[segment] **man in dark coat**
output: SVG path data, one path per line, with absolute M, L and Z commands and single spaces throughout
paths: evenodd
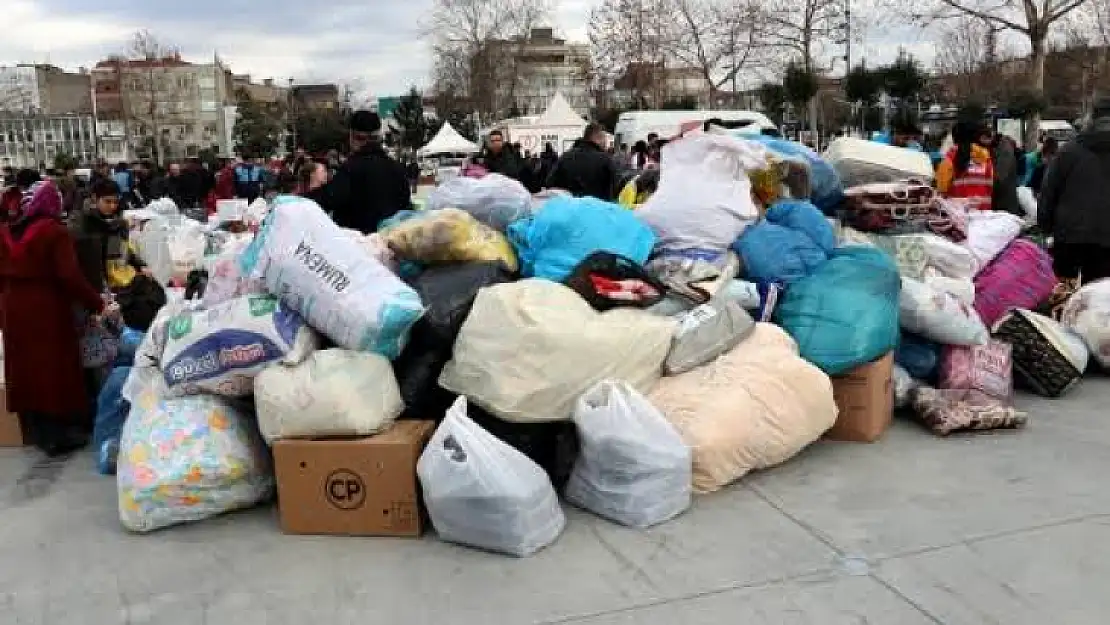
M 605 151 L 607 141 L 605 133 L 601 126 L 596 124 L 589 124 L 585 129 L 583 137 L 575 142 L 572 148 L 561 156 L 547 179 L 547 187 L 567 190 L 576 197 L 590 196 L 610 202 L 615 198 L 618 179 L 617 167 L 612 157 Z
M 486 148 L 477 160 L 491 173 L 497 173 L 516 180 L 521 181 L 526 172 L 525 162 L 512 146 L 506 144 L 503 133 L 499 130 L 492 130 L 489 135 Z
M 361 110 L 353 113 L 350 120 L 350 143 L 352 152 L 329 183 L 304 195 L 319 204 L 332 218 L 338 226 L 355 230 L 368 234 L 376 231 L 380 223 L 402 210 L 411 209 L 411 189 L 405 168 L 386 153 L 380 141 L 381 121 L 377 113 Z
M 1096 104 L 1091 124 L 1073 140 L 1064 145 L 1048 167 L 1041 190 L 1038 211 L 1039 227 L 1054 237 L 1053 257 L 1056 274 L 1063 279 L 1081 278 L 1085 284 L 1110 276 L 1110 99 L 1102 99 Z
M 992 196 L 992 209 L 1011 213 L 1023 218 L 1025 213 L 1018 199 L 1017 190 L 1024 163 L 1024 158 L 1013 139 L 1007 136 L 1000 134 L 995 137 L 995 146 L 992 153 L 994 161 L 994 180 Z

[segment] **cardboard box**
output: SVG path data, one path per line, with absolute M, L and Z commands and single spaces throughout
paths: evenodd
M 273 452 L 278 489 L 279 513 L 283 532 L 296 534 L 324 534 L 362 536 L 420 536 L 425 525 L 416 470 L 417 461 L 435 427 L 432 421 L 399 421 L 386 432 L 370 437 L 284 440 L 273 443 Z
M 19 418 L 15 414 L 8 412 L 6 405 L 6 388 L 0 383 L 0 447 L 20 447 L 24 446 L 25 442 Z
M 893 379 L 894 356 L 892 352 L 876 361 L 861 366 L 846 374 L 832 378 L 834 395 L 839 411 L 837 422 L 825 436 L 833 440 L 857 442 L 874 442 L 881 438 L 890 425 L 893 417 L 894 402 Z

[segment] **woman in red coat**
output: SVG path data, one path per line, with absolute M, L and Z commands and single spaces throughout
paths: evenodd
M 17 218 L 0 228 L 0 302 L 4 311 L 3 326 L 4 367 L 8 410 L 19 415 L 26 435 L 32 443 L 51 456 L 63 455 L 79 448 L 85 443 L 90 422 L 90 404 L 83 373 L 75 314 L 77 306 L 99 315 L 105 306 L 100 295 L 86 280 L 79 267 L 72 238 L 62 220 L 62 198 L 52 181 L 34 183 L 24 194 Z

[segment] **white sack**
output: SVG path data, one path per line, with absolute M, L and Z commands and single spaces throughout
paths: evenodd
M 253 237 L 248 235 L 233 237 L 225 243 L 222 250 L 215 256 L 208 258 L 205 262 L 209 277 L 201 300 L 203 307 L 210 308 L 244 295 L 265 293 L 265 288 L 260 279 L 252 279 L 242 274 L 238 257 L 249 247 Z
M 339 436 L 367 436 L 389 428 L 405 407 L 390 362 L 382 356 L 339 349 L 328 349 L 313 353 L 301 364 L 273 366 L 261 372 L 253 382 L 259 428 L 268 444 L 284 438 Z
M 297 313 L 272 295 L 247 295 L 203 311 L 180 313 L 169 320 L 165 330 L 165 341 L 160 363 L 167 388 L 175 395 L 190 395 L 204 392 L 231 397 L 244 397 L 252 394 L 254 377 L 269 365 L 280 362 L 294 364 L 302 361 L 318 346 L 318 337 Z
M 644 392 L 659 378 L 675 327 L 675 321 L 637 309 L 621 308 L 599 313 L 568 287 L 539 278 L 513 282 L 481 288 L 456 340 L 453 357 L 440 376 L 439 383 L 442 388 L 463 395 L 497 417 L 510 422 L 542 422 L 570 420 L 578 397 L 601 379 L 619 379 Z
M 1061 318 L 1067 328 L 1081 337 L 1096 360 L 1102 367 L 1110 369 L 1110 278 L 1083 286 L 1065 304 Z
M 962 243 L 978 260 L 978 269 L 981 270 L 995 258 L 1013 241 L 1018 237 L 1023 227 L 1023 221 L 1018 217 L 1010 213 L 999 211 L 972 211 L 969 213 L 968 238 Z
M 448 180 L 437 186 L 429 193 L 425 204 L 426 210 L 437 210 L 447 208 L 453 208 L 465 211 L 484 224 L 502 232 L 514 221 L 526 216 L 532 212 L 532 195 L 520 182 L 502 175 L 494 173 L 479 179 L 459 176 Z
M 799 356 L 796 344 L 783 330 L 771 324 L 757 323 L 754 333 L 731 351 L 709 364 L 678 376 L 663 378 L 647 397 L 676 428 L 693 453 L 693 484 L 695 492 L 704 493 L 715 491 L 742 477 L 750 471 L 772 467 L 787 461 L 834 426 L 838 413 L 829 377 Z
M 955 297 L 945 292 L 936 290 L 922 282 L 908 278 L 903 278 L 900 296 L 900 320 L 902 328 L 930 340 L 943 345 L 981 345 L 986 343 L 989 338 L 989 332 L 973 307 L 961 302 Z
M 556 493 L 546 473 L 532 460 L 479 427 L 466 414 L 466 397 L 459 397 L 431 438 L 417 464 L 417 471 L 429 516 L 438 535 L 442 540 L 521 557 L 531 555 L 555 541 L 565 528 L 565 518 Z
M 691 502 L 691 452 L 670 423 L 643 395 L 623 382 L 603 380 L 580 397 L 573 417 L 581 443 L 581 449 L 564 493 L 568 501 L 601 516 L 631 527 L 646 528 L 671 519 L 687 509 Z
M 141 392 L 133 404 L 123 428 L 118 459 L 117 482 L 120 520 L 126 529 L 137 532 L 147 532 L 175 524 L 205 519 L 222 513 L 255 505 L 272 497 L 274 480 L 268 456 L 250 415 L 224 399 L 209 395 L 164 399 L 151 392 Z
M 663 149 L 658 189 L 637 212 L 638 216 L 653 229 L 659 238 L 657 247 L 673 250 L 691 248 L 725 250 L 736 240 L 744 229 L 758 218 L 759 212 L 751 196 L 751 184 L 746 171 L 767 167 L 768 152 L 761 146 L 726 135 L 697 134 L 668 143 Z
M 932 267 L 927 267 L 924 280 L 925 284 L 937 291 L 950 294 L 961 303 L 973 307 L 976 294 L 974 281 L 970 279 L 957 279 L 942 275 Z
M 164 286 L 174 279 L 184 281 L 189 272 L 200 267 L 207 247 L 207 238 L 204 225 L 198 222 L 177 216 L 155 218 L 146 223 L 138 234 L 134 243 L 138 255 L 146 264 L 154 278 Z
M 262 278 L 269 292 L 280 296 L 285 303 L 298 312 L 315 328 L 346 349 L 378 353 L 391 359 L 396 358 L 405 346 L 411 328 L 424 312 L 418 295 L 359 245 L 344 234 L 313 201 L 290 196 L 281 196 L 276 199 L 255 241 L 241 257 L 241 266 L 245 275 Z
M 971 250 L 962 245 L 935 234 L 928 233 L 920 235 L 923 239 L 928 266 L 934 268 L 940 275 L 957 280 L 972 280 L 981 268 L 980 261 Z

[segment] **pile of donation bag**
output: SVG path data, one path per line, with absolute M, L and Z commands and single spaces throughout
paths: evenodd
M 226 215 L 198 225 L 162 205 L 136 219 L 135 236 L 156 260 L 169 299 L 142 333 L 131 331 L 132 348 L 101 392 L 97 428 L 100 469 L 117 477 L 120 517 L 128 530 L 144 532 L 277 499 L 281 526 L 289 533 L 418 536 L 429 526 L 445 541 L 525 557 L 555 542 L 566 526 L 567 503 L 626 527 L 647 528 L 680 516 L 698 495 L 723 489 L 752 472 L 783 464 L 820 438 L 872 443 L 884 435 L 897 405 L 934 433 L 1022 427 L 1028 418 L 1013 407 L 1014 385 L 1057 398 L 1079 383 L 1091 352 L 1102 366 L 1110 359 L 1110 290 L 1104 282 L 1087 285 L 1068 300 L 1045 307 L 1060 292 L 1046 251 L 1022 236 L 1026 220 L 1006 213 L 981 212 L 937 196 L 919 162 L 883 145 L 835 142 L 825 157 L 789 141 L 748 138 L 713 129 L 689 134 L 664 147 L 657 189 L 629 207 L 555 192 L 536 198 L 507 177 L 457 178 L 433 192 L 424 210 L 402 212 L 368 235 L 341 229 L 312 201 L 287 195 L 236 212 L 251 227 L 227 229 Z

